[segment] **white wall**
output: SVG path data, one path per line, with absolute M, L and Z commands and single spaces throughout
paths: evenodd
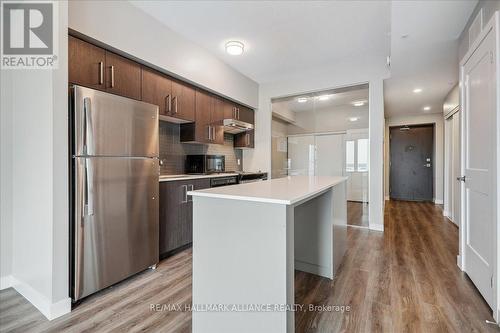
M 368 128 L 369 124 L 369 117 L 368 106 L 354 108 L 349 106 L 336 106 L 338 107 L 333 107 L 317 109 L 313 111 L 295 112 L 295 123 L 288 126 L 288 134 L 294 134 L 313 133 L 333 131 L 342 131 L 352 129 L 361 129 Z M 348 117 L 355 117 L 359 118 L 358 121 L 354 122 L 349 121 Z
M 385 130 L 385 136 L 387 144 L 385 146 L 384 190 L 386 199 L 389 199 L 389 163 L 390 159 L 389 140 L 389 127 L 392 126 L 411 125 L 424 124 L 435 124 L 435 154 L 434 177 L 433 181 L 434 185 L 434 190 L 435 202 L 439 204 L 443 204 L 444 194 L 444 125 L 443 116 L 440 112 L 439 114 L 427 114 L 399 117 L 393 117 L 386 119 Z
M 7 247 L 9 243 L 3 243 L 3 230 L 8 230 L 11 222 L 11 270 L 4 273 L 8 275 L 7 282 L 41 311 L 47 318 L 51 319 L 70 311 L 71 303 L 68 293 L 68 244 L 69 240 L 68 225 L 68 205 L 67 82 L 67 1 L 56 2 L 59 7 L 59 52 L 58 57 L 59 69 L 51 70 L 15 70 L 2 77 L 2 201 L 2 262 L 4 258 L 3 246 Z M 4 190 L 3 183 L 6 177 L 11 177 L 11 183 L 7 182 Z M 5 167 L 4 157 L 10 158 L 11 164 Z M 10 131 L 3 131 L 5 126 L 10 126 Z M 9 150 L 9 143 L 14 149 Z M 7 207 L 4 213 L 3 207 Z
M 0 143 L 1 147 L 0 152 L 0 290 L 11 285 L 10 278 L 12 271 L 12 230 L 13 226 L 12 219 L 12 153 L 13 149 L 12 134 L 12 118 L 13 114 L 12 109 L 12 71 L 3 71 L 1 76 L 0 117 Z
M 370 109 L 369 113 L 370 141 L 370 196 L 371 200 L 370 209 L 370 228 L 383 230 L 383 156 L 384 122 L 383 80 L 388 76 L 384 57 L 364 58 L 353 58 L 344 62 L 339 62 L 331 67 L 326 67 L 301 73 L 292 74 L 281 81 L 263 84 L 259 88 L 259 110 L 256 114 L 255 150 L 247 150 L 243 152 L 245 170 L 259 170 L 271 171 L 271 98 L 290 96 L 302 93 L 324 90 L 344 86 L 349 86 L 369 82 L 369 101 Z
M 74 0 L 69 2 L 69 27 L 85 35 L 108 45 L 175 75 L 190 81 L 193 83 L 252 107 L 256 107 L 258 103 L 258 84 L 229 66 L 201 47 L 184 38 L 127 1 L 120 0 L 114 1 L 102 1 Z

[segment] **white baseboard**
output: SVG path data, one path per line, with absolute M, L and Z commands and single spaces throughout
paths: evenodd
M 331 279 L 333 279 L 333 274 L 332 267 L 328 267 L 310 263 L 304 262 L 299 260 L 295 260 L 294 263 L 295 269 L 305 272 L 324 277 Z
M 3 290 L 12 287 L 12 276 L 10 275 L 6 276 L 4 276 L 0 277 L 0 290 Z
M 379 231 L 383 232 L 384 230 L 384 225 L 382 224 L 377 224 L 369 223 L 369 228 L 370 230 Z
M 462 259 L 460 255 L 457 255 L 457 266 L 461 269 L 459 270 L 463 271 L 462 264 Z
M 444 204 L 444 201 L 441 199 L 436 199 L 434 200 L 435 204 Z
M 390 200 L 390 196 L 385 196 L 385 201 L 389 201 Z
M 443 216 L 448 217 L 450 216 L 448 211 L 443 210 Z
M 66 298 L 55 303 L 53 303 L 43 295 L 33 288 L 27 284 L 12 277 L 11 276 L 11 281 L 12 285 L 16 291 L 20 294 L 41 312 L 48 320 L 52 320 L 70 312 L 71 312 L 71 298 Z

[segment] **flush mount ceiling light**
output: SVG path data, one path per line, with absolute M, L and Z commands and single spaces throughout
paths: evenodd
M 415 93 L 419 93 L 422 92 L 422 89 L 420 88 L 416 88 L 412 91 Z
M 230 41 L 225 44 L 225 52 L 231 55 L 241 55 L 244 51 L 244 45 L 242 42 L 236 41 Z
M 425 111 L 427 111 L 431 110 L 431 107 L 430 106 L 427 106 L 423 107 L 424 112 Z
M 350 122 L 354 122 L 358 120 L 360 118 L 356 117 L 350 117 L 349 120 Z
M 355 101 L 351 103 L 353 104 L 353 106 L 359 107 L 364 105 L 365 103 L 365 101 Z
M 328 95 L 322 95 L 318 97 L 318 100 L 323 101 L 325 101 L 329 99 L 331 97 Z
M 308 98 L 306 97 L 301 97 L 296 100 L 300 103 L 304 103 L 308 101 Z

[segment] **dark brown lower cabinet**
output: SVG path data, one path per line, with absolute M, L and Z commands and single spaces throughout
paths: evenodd
M 160 193 L 159 234 L 159 244 L 160 256 L 164 257 L 173 251 L 192 242 L 192 224 L 193 220 L 192 209 L 192 198 L 187 195 L 187 191 L 208 188 L 210 187 L 210 178 L 199 179 L 172 181 L 160 182 Z

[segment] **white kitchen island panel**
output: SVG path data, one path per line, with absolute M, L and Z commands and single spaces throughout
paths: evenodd
M 294 312 L 290 311 L 294 305 L 294 268 L 323 276 L 333 278 L 345 250 L 346 207 L 345 192 L 345 177 L 308 177 L 298 176 L 262 182 L 189 192 L 193 197 L 193 308 L 193 332 L 294 332 Z

